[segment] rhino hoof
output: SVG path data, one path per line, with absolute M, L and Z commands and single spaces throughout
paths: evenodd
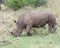
M 32 36 L 32 33 L 27 33 L 28 36 Z

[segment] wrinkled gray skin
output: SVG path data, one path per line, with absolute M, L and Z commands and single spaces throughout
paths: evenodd
M 47 24 L 48 24 L 48 32 L 51 33 L 55 32 L 56 30 L 56 19 L 54 14 L 53 14 L 49 11 L 37 11 L 33 12 L 27 11 L 29 12 L 22 13 L 19 17 L 17 22 L 16 23 L 17 26 L 16 29 L 12 30 L 14 31 L 10 33 L 16 36 L 20 36 L 24 28 L 26 29 L 27 35 L 31 36 L 32 35 L 31 30 L 32 27 L 36 27 L 34 28 L 38 27 L 36 28 L 43 27 Z

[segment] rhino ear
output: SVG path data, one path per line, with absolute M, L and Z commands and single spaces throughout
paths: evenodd
M 13 20 L 15 24 L 16 22 L 17 24 L 16 20 Z

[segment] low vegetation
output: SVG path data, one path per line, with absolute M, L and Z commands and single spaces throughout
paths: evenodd
M 47 4 L 47 1 L 45 0 L 5 0 L 5 5 L 12 9 L 17 10 L 20 8 L 23 8 L 25 6 L 31 6 L 35 7 L 42 6 Z

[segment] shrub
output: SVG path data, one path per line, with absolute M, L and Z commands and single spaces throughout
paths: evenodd
M 7 5 L 8 7 L 13 9 L 16 10 L 22 7 L 23 5 L 23 1 L 21 0 L 6 0 L 5 3 L 6 7 Z
M 35 7 L 37 7 L 47 5 L 47 0 L 36 0 Z
M 5 0 L 5 5 L 8 6 L 8 7 L 13 9 L 16 10 L 23 7 L 27 5 L 29 5 L 37 7 L 43 5 L 47 4 L 46 3 L 46 0 Z

